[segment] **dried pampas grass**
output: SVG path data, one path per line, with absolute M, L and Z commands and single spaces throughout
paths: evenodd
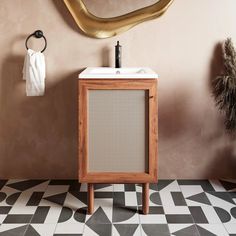
M 215 98 L 216 104 L 219 108 L 225 115 L 225 126 L 227 130 L 231 131 L 235 131 L 236 129 L 236 55 L 235 48 L 234 48 L 232 40 L 229 38 L 224 42 L 223 47 L 224 72 L 224 74 L 217 76 L 213 81 L 213 91 Z

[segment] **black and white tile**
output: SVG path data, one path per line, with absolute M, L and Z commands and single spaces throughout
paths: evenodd
M 99 235 L 104 236 L 180 236 L 236 236 L 236 180 L 159 180 L 158 184 L 150 184 L 150 212 L 147 216 L 142 214 L 142 186 L 139 184 L 115 184 L 117 185 L 105 184 L 95 185 L 95 199 L 94 214 L 90 215 L 87 214 L 87 185 L 78 183 L 77 180 L 0 180 L 0 236 L 91 236 L 95 236 Z

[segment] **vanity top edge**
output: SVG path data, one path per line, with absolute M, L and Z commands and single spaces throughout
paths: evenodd
M 156 73 L 151 69 L 147 67 L 124 67 L 120 68 L 106 67 L 88 67 L 82 71 L 78 76 L 78 79 L 155 79 L 159 78 L 158 74 Z

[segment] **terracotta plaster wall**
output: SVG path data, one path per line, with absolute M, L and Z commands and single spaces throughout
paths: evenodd
M 230 35 L 236 43 L 236 10 L 236 0 L 176 0 L 164 16 L 159 19 L 147 22 L 137 26 L 129 31 L 113 38 L 100 40 L 86 37 L 78 29 L 61 0 L 0 0 L 0 178 L 77 178 L 77 93 L 76 80 L 78 72 L 88 66 L 114 66 L 114 45 L 118 39 L 123 46 L 123 56 L 122 60 L 124 66 L 148 66 L 157 71 L 160 76 L 158 92 L 159 96 L 159 178 L 204 178 L 235 177 L 236 169 L 236 146 L 235 139 L 224 133 L 223 118 L 215 107 L 211 92 L 211 79 L 221 71 L 220 49 L 217 45 Z M 42 29 L 48 40 L 48 47 L 45 53 L 47 66 L 46 93 L 44 97 L 25 97 L 25 83 L 22 79 L 23 58 L 25 53 L 24 41 L 26 37 L 36 29 Z M 144 1 L 134 0 L 111 1 L 107 0 L 86 0 L 91 12 L 96 10 L 98 15 L 107 16 L 117 15 L 142 6 Z M 40 40 L 31 40 L 29 45 L 35 49 L 40 48 Z M 146 4 L 154 1 L 148 0 Z

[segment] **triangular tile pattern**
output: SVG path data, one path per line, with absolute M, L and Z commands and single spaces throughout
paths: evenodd
M 98 197 L 100 198 L 95 199 L 94 206 L 94 212 L 96 212 L 99 208 L 103 208 L 102 209 L 106 215 L 108 219 L 109 219 L 111 223 L 112 221 L 113 204 L 113 198 L 107 198 L 107 196 L 104 197 L 106 198 L 101 198 L 101 196 Z M 94 215 L 91 215 L 87 214 L 86 217 L 86 222 Z M 100 192 L 101 194 L 104 192 Z
M 197 229 L 195 225 L 191 225 L 187 227 L 172 233 L 173 235 L 178 236 L 186 236 L 184 235 L 189 236 L 187 235 L 192 236 L 199 236 L 198 230 Z
M 55 195 L 61 194 L 66 192 L 67 194 L 69 190 L 69 187 L 71 186 L 67 185 L 48 185 L 43 196 L 43 198 L 48 197 Z
M 198 224 L 197 227 L 200 234 L 201 235 L 205 235 L 210 236 L 214 235 L 219 236 L 228 236 L 229 234 L 226 230 L 223 224 Z
M 90 227 L 89 228 L 93 230 L 96 234 L 100 236 L 100 235 L 103 236 L 110 236 L 112 232 L 112 224 L 92 224 L 88 226 Z
M 212 205 L 211 204 L 209 200 L 204 192 L 200 193 L 186 198 L 192 201 L 198 202 L 201 203 L 208 205 Z
M 7 186 L 15 189 L 20 191 L 24 191 L 40 184 L 47 181 L 48 180 L 27 180 L 23 181 L 20 181 L 15 183 L 9 184 L 7 184 Z
M 59 194 L 58 194 L 43 198 L 46 200 L 57 204 L 63 206 L 67 193 L 67 192 Z
M 87 205 L 87 193 L 85 192 L 77 192 L 73 191 L 69 193 L 72 195 L 86 205 Z
M 230 198 L 229 194 L 225 192 L 207 192 L 207 193 L 212 195 L 225 201 L 235 205 L 234 200 L 233 202 L 232 198 Z
M 182 185 L 197 186 L 201 186 L 204 191 L 215 191 L 209 180 L 178 180 L 178 183 L 181 187 Z
M 30 224 L 24 236 L 41 236 Z
M 236 209 L 235 194 L 230 190 L 235 189 L 235 181 L 230 181 L 186 180 L 160 180 L 158 184 L 150 184 L 150 212 L 147 216 L 142 214 L 142 185 L 126 184 L 113 185 L 109 184 L 95 185 L 95 201 L 94 214 L 90 215 L 87 214 L 87 195 L 86 186 L 79 184 L 77 180 L 11 180 L 9 181 L 0 181 L 1 186 L 0 195 L 0 235 L 37 236 L 81 235 L 86 236 L 101 235 L 105 236 L 132 235 L 136 236 L 155 235 L 157 231 L 159 236 L 190 236 L 209 235 L 226 236 L 236 234 Z M 219 182 L 221 187 L 215 186 Z
M 79 196 L 83 195 L 85 193 L 76 192 L 72 191 L 74 192 L 68 192 L 63 206 L 66 207 L 70 208 L 74 211 L 75 211 L 80 208 L 87 207 L 87 203 L 86 205 L 87 199 L 86 202 L 83 202 L 79 198 Z M 86 197 L 85 195 L 82 199 L 83 199 L 83 201 L 87 198 Z
M 112 186 L 111 184 L 95 184 L 94 188 L 95 192 L 97 190 L 106 190 L 108 187 L 108 189 L 113 187 Z
M 4 229 L 2 230 L 0 226 L 0 235 L 3 236 L 24 236 L 25 233 L 28 226 L 26 225 L 24 225 L 20 226 L 18 225 L 13 228 L 5 230 Z
M 185 198 L 195 195 L 199 194 L 200 193 L 204 192 L 204 191 L 200 185 L 180 185 L 181 192 L 182 192 Z
M 159 180 L 158 183 L 158 191 L 160 191 L 166 187 L 174 181 L 175 180 Z
M 217 236 L 217 235 L 212 233 L 205 229 L 197 225 L 197 228 L 200 234 L 200 235 L 209 236 Z
M 133 236 L 139 225 L 137 224 L 114 224 L 115 228 L 116 228 L 120 235 Z
M 55 224 L 31 224 L 31 225 L 37 233 L 41 236 L 54 236 L 54 234 L 56 226 Z
M 99 207 L 93 214 L 86 223 L 86 225 L 99 224 L 111 224 L 111 222 L 101 207 Z

